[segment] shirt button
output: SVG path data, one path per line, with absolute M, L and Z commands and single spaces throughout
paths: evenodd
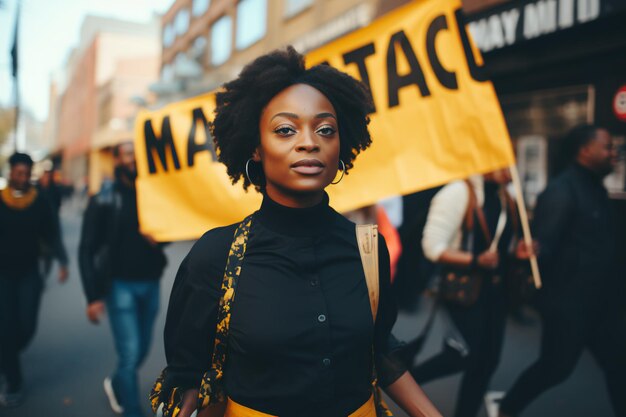
M 330 366 L 331 362 L 332 361 L 328 358 L 324 358 L 322 361 L 323 365 L 327 367 Z
M 318 281 L 319 280 L 313 279 L 310 281 L 310 285 L 314 287 L 318 285 Z
M 326 321 L 326 316 L 322 314 L 318 316 L 318 320 L 321 324 L 322 323 Z

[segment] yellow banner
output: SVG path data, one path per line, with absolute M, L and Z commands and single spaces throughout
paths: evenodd
M 345 36 L 308 54 L 306 59 L 309 66 L 325 62 L 365 82 L 371 89 L 376 109 L 371 118 L 372 146 L 358 157 L 353 170 L 338 184 L 328 187 L 332 206 L 341 212 L 373 203 L 389 195 L 406 194 L 436 186 L 474 173 L 487 172 L 514 164 L 514 158 L 508 133 L 493 86 L 483 75 L 481 59 L 461 21 L 460 0 L 424 0 L 412 2 L 378 19 L 368 26 Z M 251 189 L 245 194 L 240 184 L 233 186 L 227 176 L 225 167 L 217 162 L 207 123 L 214 110 L 214 95 L 209 94 L 169 105 L 161 110 L 141 113 L 137 119 L 135 136 L 138 171 L 138 201 L 141 230 L 163 241 L 198 238 L 207 229 L 236 222 L 259 207 L 260 196 Z

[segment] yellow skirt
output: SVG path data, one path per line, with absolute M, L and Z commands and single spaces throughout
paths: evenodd
M 228 400 L 224 417 L 276 417 L 265 413 L 254 410 L 239 404 L 229 399 Z M 373 395 L 370 399 L 355 411 L 348 416 L 350 417 L 376 417 L 376 410 Z

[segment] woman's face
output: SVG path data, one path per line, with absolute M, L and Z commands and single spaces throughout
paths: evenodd
M 270 101 L 262 112 L 260 120 L 260 145 L 255 152 L 253 158 L 257 162 L 261 162 L 266 180 L 266 193 L 275 201 L 281 204 L 294 207 L 314 205 L 321 200 L 324 188 L 332 182 L 338 170 L 340 142 L 336 112 L 329 100 L 319 91 L 307 84 L 297 84 L 284 89 Z

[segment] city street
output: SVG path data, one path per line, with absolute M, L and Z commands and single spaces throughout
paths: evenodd
M 63 416 L 114 417 L 102 389 L 102 381 L 114 368 L 115 358 L 109 325 L 106 320 L 96 326 L 89 323 L 85 316 L 85 302 L 82 292 L 76 257 L 83 204 L 70 200 L 62 209 L 64 240 L 71 258 L 69 282 L 59 286 L 53 273 L 48 279 L 42 302 L 38 330 L 32 344 L 23 356 L 23 365 L 25 377 L 25 403 L 18 408 L 8 410 L 0 409 L 0 415 L 8 417 Z M 563 384 L 545 394 L 528 409 L 524 416 L 612 417 L 602 374 L 590 355 L 586 352 L 572 376 Z M 523 326 L 510 322 L 501 363 L 491 385 L 492 389 L 501 391 L 508 388 L 523 369 L 535 359 L 538 349 L 539 321 L 533 325 Z M 153 348 L 141 372 L 141 387 L 146 398 L 152 382 L 164 364 L 162 335 L 168 296 L 178 265 L 191 246 L 192 242 L 178 242 L 167 247 L 169 262 L 162 284 L 161 310 L 156 324 Z M 459 376 L 439 380 L 423 387 L 445 416 L 452 416 Z M 399 338 L 411 338 L 419 331 L 427 313 L 427 306 L 424 302 L 423 311 L 409 314 L 401 313 L 395 332 Z M 418 359 L 422 360 L 440 348 L 445 327 L 442 317 L 438 318 L 425 350 Z M 148 403 L 146 399 L 145 411 L 148 416 Z M 396 416 L 406 416 L 397 410 Z

